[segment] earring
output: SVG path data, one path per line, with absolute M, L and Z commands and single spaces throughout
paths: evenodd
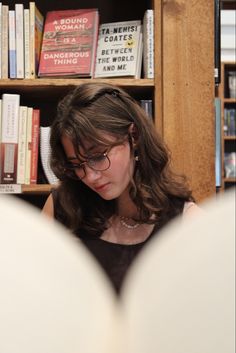
M 138 157 L 137 153 L 136 151 L 134 158 L 137 163 L 139 160 L 139 155 Z

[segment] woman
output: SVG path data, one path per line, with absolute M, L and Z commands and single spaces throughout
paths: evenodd
M 179 177 L 172 172 L 169 165 L 169 154 L 151 120 L 137 102 L 125 91 L 115 86 L 102 83 L 87 83 L 81 85 L 71 92 L 59 103 L 57 115 L 51 129 L 51 166 L 54 173 L 60 180 L 60 184 L 49 197 L 43 209 L 43 213 L 58 220 L 72 231 L 91 251 L 105 270 L 114 285 L 115 289 L 119 292 L 126 272 L 132 261 L 145 244 L 168 222 L 176 216 L 182 214 L 190 214 L 197 208 L 183 177 Z

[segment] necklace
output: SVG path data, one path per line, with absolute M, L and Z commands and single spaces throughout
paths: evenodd
M 120 221 L 120 222 L 125 228 L 130 229 L 136 229 L 139 225 L 140 227 L 140 223 L 135 223 L 132 225 L 127 223 L 126 221 L 128 221 L 132 219 L 127 217 L 121 216 L 119 217 Z

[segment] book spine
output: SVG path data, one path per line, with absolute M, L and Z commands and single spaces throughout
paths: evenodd
M 39 136 L 40 116 L 40 111 L 37 109 L 33 109 L 32 126 L 32 139 L 31 158 L 30 178 L 30 184 L 36 184 L 37 182 L 38 164 L 38 160 L 39 140 Z
M 30 78 L 33 79 L 36 77 L 35 68 L 35 2 L 30 2 L 29 5 L 29 28 L 30 46 Z
M 135 78 L 138 79 L 140 79 L 141 75 L 142 62 L 143 52 L 143 34 L 141 30 L 140 33 L 138 47 L 137 59 L 136 68 Z
M 146 113 L 149 118 L 153 119 L 153 113 L 152 104 L 153 104 L 152 100 L 148 99 L 142 99 L 144 100 L 140 100 L 141 105 L 143 109 L 144 109 Z
M 221 102 L 220 98 L 215 98 L 215 175 L 216 187 L 220 187 L 222 182 L 221 178 L 222 170 L 222 162 L 221 158 L 222 154 L 221 145 L 221 131 L 222 127 L 221 122 Z
M 23 4 L 15 4 L 15 11 L 16 31 L 16 72 L 17 78 L 22 79 L 24 78 L 24 22 L 23 24 L 24 16 L 24 9 Z
M 26 155 L 25 174 L 25 184 L 30 184 L 31 163 L 31 159 L 32 141 L 32 124 L 33 112 L 33 108 L 29 107 L 28 108 L 27 119 L 27 123 L 26 142 Z
M 1 144 L 1 175 L 0 179 L 1 183 L 10 183 L 12 184 L 16 183 L 17 167 L 17 158 L 18 136 L 19 108 L 20 104 L 20 95 L 16 94 L 2 94 L 2 121 Z
M 143 22 L 143 37 L 144 45 L 143 56 L 143 60 L 144 66 L 143 64 L 144 72 L 144 78 L 154 78 L 154 19 L 153 10 L 149 9 L 145 11 Z
M 36 77 L 37 75 L 39 64 L 40 55 L 42 42 L 44 18 L 36 6 L 35 7 L 35 73 Z
M 26 142 L 27 122 L 27 107 L 25 106 L 20 106 L 19 115 L 18 146 L 17 170 L 17 184 L 24 184 L 25 182 L 25 173 L 26 153 Z
M 16 39 L 15 20 L 15 10 L 9 10 L 9 72 L 10 78 L 16 78 Z
M 29 9 L 24 9 L 24 53 L 25 67 L 25 71 L 24 75 L 26 79 L 29 79 L 30 77 L 30 45 L 29 26 Z
M 2 58 L 1 56 L 2 62 L 1 70 L 2 72 L 2 78 L 4 79 L 8 78 L 8 18 L 9 18 L 8 14 L 9 10 L 9 6 L 7 5 L 2 5 Z

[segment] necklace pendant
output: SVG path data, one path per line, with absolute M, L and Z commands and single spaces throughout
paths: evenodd
M 131 230 L 132 228 L 132 230 L 138 228 L 136 227 L 140 226 L 140 223 L 136 223 L 132 225 L 127 223 L 126 221 L 131 219 L 130 218 L 122 217 L 120 217 L 120 221 L 121 225 L 122 225 L 126 228 Z

